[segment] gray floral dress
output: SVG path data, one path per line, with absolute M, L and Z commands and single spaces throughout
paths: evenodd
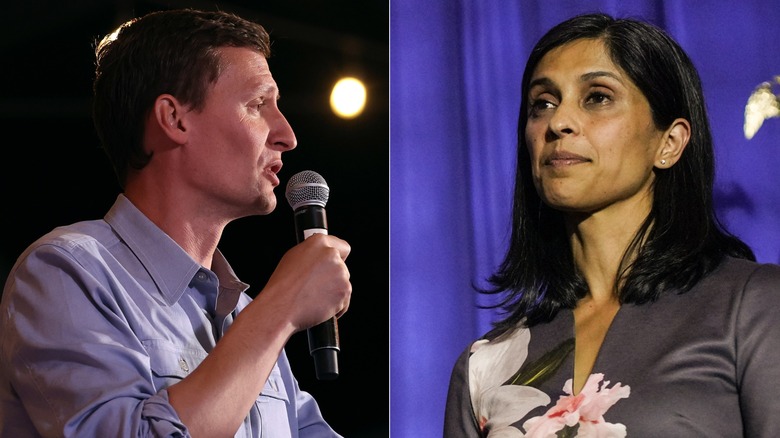
M 641 305 L 623 304 L 609 328 L 589 379 L 579 394 L 572 394 L 574 335 L 574 318 L 571 310 L 560 311 L 553 321 L 531 327 L 519 327 L 493 340 L 480 339 L 468 346 L 455 363 L 451 377 L 445 414 L 444 437 L 684 437 L 746 437 L 751 438 L 780 437 L 780 266 L 729 259 L 685 294 L 667 291 L 655 302 Z

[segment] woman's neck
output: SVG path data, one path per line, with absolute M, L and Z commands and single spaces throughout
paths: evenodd
M 570 214 L 567 218 L 567 225 L 574 261 L 588 284 L 591 297 L 595 300 L 600 301 L 616 299 L 615 293 L 617 289 L 618 273 L 636 257 L 636 248 L 630 248 L 640 228 L 648 216 L 650 209 L 650 203 L 627 203 L 622 205 L 613 205 L 608 209 L 589 214 Z

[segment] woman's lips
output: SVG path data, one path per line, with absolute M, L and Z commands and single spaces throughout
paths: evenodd
M 544 160 L 544 165 L 549 166 L 558 167 L 567 166 L 585 163 L 591 161 L 591 160 L 583 156 L 568 152 L 562 151 L 557 151 L 559 152 L 554 152 L 550 155 Z

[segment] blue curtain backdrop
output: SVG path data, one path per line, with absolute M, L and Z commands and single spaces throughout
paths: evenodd
M 516 125 L 522 69 L 530 49 L 547 28 L 578 13 L 595 11 L 644 18 L 668 30 L 690 54 L 702 77 L 716 146 L 716 206 L 725 225 L 751 245 L 760 261 L 780 263 L 780 119 L 768 119 L 750 141 L 743 135 L 744 107 L 751 92 L 760 83 L 780 75 L 780 6 L 776 0 L 726 1 L 621 1 L 479 0 L 443 1 L 391 0 L 391 433 L 394 438 L 438 437 L 442 434 L 444 404 L 450 371 L 455 358 L 469 342 L 485 332 L 496 315 L 477 306 L 488 303 L 473 291 L 472 282 L 481 283 L 500 261 L 507 244 L 515 154 Z

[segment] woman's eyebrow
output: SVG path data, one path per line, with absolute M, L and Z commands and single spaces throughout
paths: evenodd
M 549 87 L 554 86 L 554 82 L 550 79 L 546 77 L 539 77 L 541 78 L 536 78 L 532 80 L 529 84 L 528 88 L 530 89 L 536 86 L 544 86 Z
M 594 71 L 596 72 L 591 72 L 583 74 L 580 78 L 581 81 L 584 82 L 590 81 L 598 78 L 605 77 L 611 78 L 617 81 L 622 84 L 623 80 L 619 76 L 614 73 L 607 71 Z

